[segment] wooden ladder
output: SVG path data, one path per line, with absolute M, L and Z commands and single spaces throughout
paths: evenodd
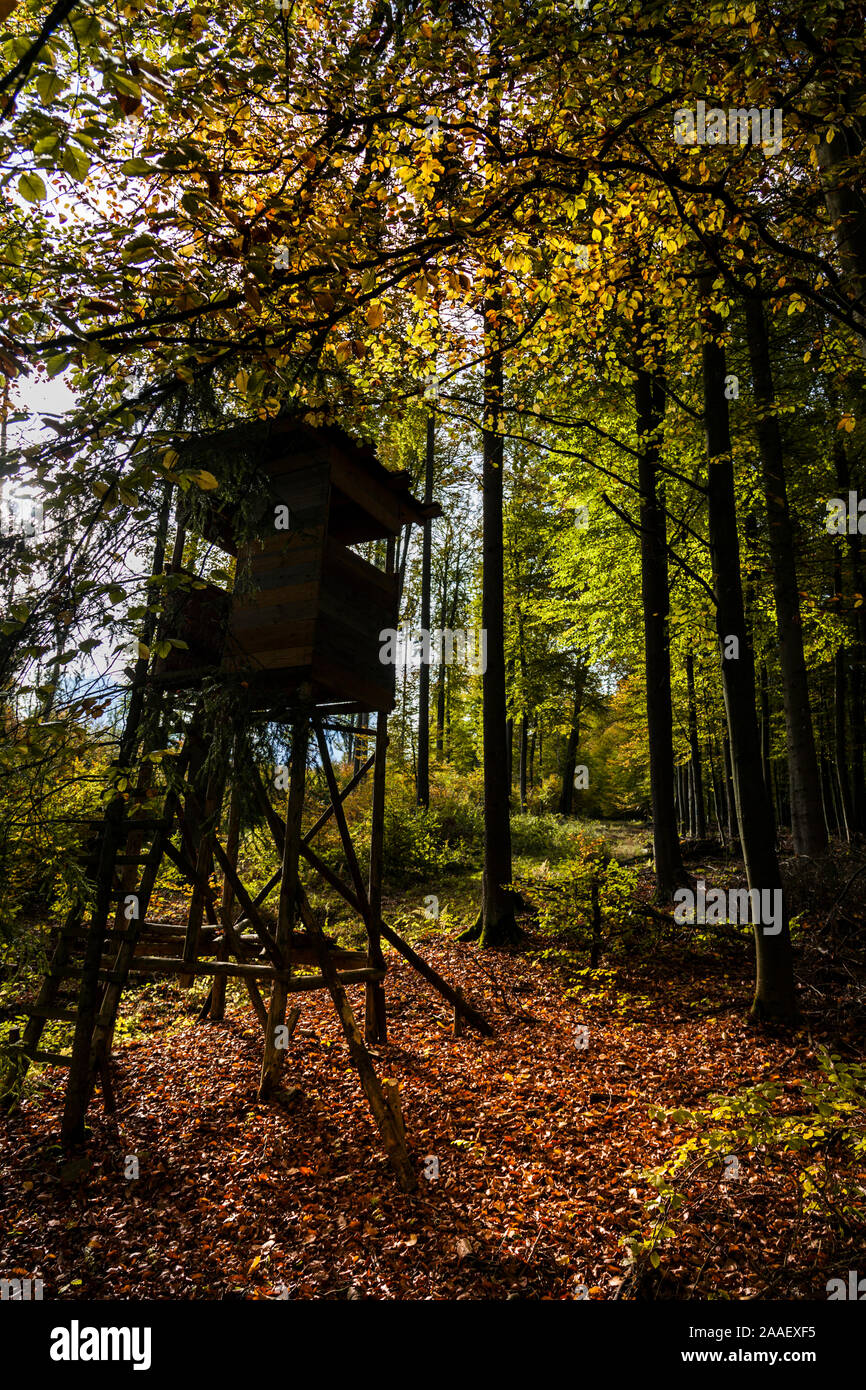
M 22 1039 L 2 1046 L 7 1063 L 0 1091 L 0 1105 L 9 1109 L 32 1062 L 42 1062 L 69 1068 L 61 1133 L 64 1144 L 79 1142 L 84 1136 L 84 1119 L 97 1076 L 101 1079 L 106 1110 L 115 1108 L 109 1074 L 110 1049 L 120 1003 L 141 935 L 148 926 L 146 913 L 169 838 L 178 825 L 179 792 L 171 787 L 166 792 L 158 816 L 127 816 L 122 799 L 113 801 L 102 820 L 84 822 L 98 827 L 95 847 L 85 860 L 85 866 L 95 870 L 95 901 L 87 925 L 81 907 L 73 908 L 60 930 L 35 1004 L 21 1003 L 15 1011 L 28 1018 Z M 47 1023 L 53 1020 L 76 1024 L 70 1052 L 47 1051 L 38 1046 Z M 150 781 L 150 765 L 143 759 L 133 800 L 137 800 Z M 189 737 L 175 765 L 181 777 L 189 759 Z M 76 997 L 64 997 L 72 987 Z

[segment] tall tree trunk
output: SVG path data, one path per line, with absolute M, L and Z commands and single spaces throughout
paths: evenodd
M 580 721 L 587 670 L 581 666 L 575 678 L 575 682 L 571 720 L 563 761 L 562 780 L 558 811 L 563 816 L 572 815 L 573 803 L 574 781 L 576 769 L 576 760 L 580 736 Z
M 659 900 L 668 900 L 679 885 L 689 881 L 682 862 L 674 802 L 673 712 L 671 691 L 668 572 L 666 522 L 658 475 L 664 396 L 660 381 L 653 381 L 648 367 L 640 358 L 644 335 L 638 341 L 639 354 L 634 385 L 639 455 L 641 578 L 644 622 L 647 713 L 656 890 Z
M 528 729 L 528 723 L 526 713 L 522 712 L 520 723 L 519 772 L 520 807 L 522 812 L 526 812 L 527 790 Z
M 697 728 L 697 710 L 695 693 L 693 652 L 689 649 L 686 659 L 687 684 L 688 688 L 688 717 L 689 737 L 694 803 L 694 834 L 697 839 L 702 840 L 706 838 L 706 821 L 704 803 L 703 778 Z
M 730 741 L 726 731 L 723 738 L 723 747 L 728 833 L 731 841 L 738 841 L 739 833 L 737 822 L 736 807 L 731 760 Z
M 772 808 L 772 783 L 770 762 L 771 748 L 768 676 L 766 663 L 762 661 L 759 668 L 760 729 L 761 745 L 761 757 L 762 775 L 770 804 Z
M 707 753 L 709 762 L 711 783 L 713 795 L 713 802 L 718 838 L 722 845 L 726 845 L 726 837 L 724 829 L 724 815 L 722 807 L 721 785 L 714 753 L 714 742 L 711 738 L 707 744 Z
M 765 316 L 761 300 L 751 296 L 746 299 L 746 322 L 754 389 L 759 408 L 756 429 L 762 468 L 762 481 L 768 524 L 768 541 L 771 558 L 790 783 L 791 826 L 795 852 L 813 856 L 821 853 L 827 842 L 820 815 L 818 770 L 804 651 L 792 521 L 788 504 L 784 456 L 778 423 Z
M 504 451 L 502 432 L 503 360 L 501 341 L 502 293 L 498 278 L 488 285 L 484 307 L 484 412 L 482 490 L 483 545 L 482 624 L 487 634 L 487 664 L 482 679 L 482 713 L 484 756 L 484 853 L 481 946 L 496 947 L 515 941 L 520 935 L 514 916 L 513 894 L 508 889 L 512 876 L 509 804 L 511 758 L 507 735 L 504 624 L 504 572 L 503 493 Z
M 417 805 L 424 807 L 429 807 L 430 685 L 430 663 L 422 661 L 419 673 L 417 787 Z M 421 600 L 421 627 L 429 642 L 431 602 L 432 523 L 429 519 L 424 522 L 422 548 Z M 428 506 L 432 501 L 435 446 L 435 411 L 431 406 L 427 416 L 424 500 Z
M 848 764 L 850 770 L 849 829 L 861 833 L 866 825 L 866 786 L 864 782 L 864 705 L 863 694 L 864 654 L 866 650 L 866 617 L 863 604 L 853 614 L 854 641 L 851 651 L 850 710 L 851 749 Z M 852 483 L 848 455 L 843 438 L 837 430 L 834 440 L 834 458 L 836 477 L 840 496 L 846 497 Z M 852 588 L 856 594 L 863 594 L 862 542 L 859 530 L 845 534 L 851 567 Z M 840 568 L 840 583 L 836 593 L 842 593 Z
M 710 307 L 706 307 L 703 330 L 704 413 L 708 462 L 708 522 L 724 700 L 730 738 L 738 825 L 749 887 L 774 893 L 782 889 L 772 814 L 760 770 L 760 741 L 756 715 L 754 660 L 746 626 L 740 568 L 740 555 L 728 409 L 723 319 Z M 755 924 L 756 982 L 752 1013 L 759 1020 L 790 1020 L 797 1017 L 792 954 L 788 919 L 783 897 L 781 930 L 772 936 L 761 923 Z M 703 281 L 702 292 L 709 298 L 714 275 L 710 272 Z
M 863 139 L 853 123 L 834 121 L 834 133 L 831 143 L 821 134 L 816 149 L 816 155 L 823 185 L 826 205 L 833 224 L 844 286 L 850 298 L 858 326 L 860 351 L 866 357 L 866 202 L 862 189 Z

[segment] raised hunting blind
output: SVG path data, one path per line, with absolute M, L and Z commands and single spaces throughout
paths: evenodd
M 404 1189 L 415 1185 L 396 1088 L 379 1082 L 365 1041 L 387 1042 L 384 941 L 453 1005 L 456 1032 L 465 1020 L 485 1034 L 490 1026 L 381 917 L 387 716 L 394 703 L 394 669 L 380 661 L 380 631 L 397 626 L 399 599 L 397 548 L 412 525 L 425 526 L 439 509 L 410 495 L 408 475 L 387 472 L 373 453 L 338 430 L 280 420 L 197 438 L 181 451 L 178 472 L 206 469 L 210 491 L 180 493 L 172 559 L 167 563 L 168 495 L 154 557 L 152 589 L 162 596 L 147 618 L 142 640 L 156 652 L 136 663 L 111 796 L 104 818 L 93 823 L 82 866 L 87 876 L 87 902 L 73 910 L 59 931 L 38 998 L 19 1007 L 26 1024 L 22 1039 L 7 1047 L 6 1102 L 14 1100 L 21 1077 L 33 1060 L 69 1068 L 61 1135 L 68 1144 L 84 1138 L 87 1105 L 100 1078 L 106 1108 L 116 1108 L 109 1057 L 121 998 L 130 975 L 174 974 L 185 987 L 201 976 L 213 981 L 200 1018 L 223 1019 L 227 976 L 242 979 L 264 1035 L 260 1098 L 277 1089 L 300 1008 L 288 1009 L 289 997 L 327 988 L 389 1156 Z M 299 872 L 303 862 L 363 921 L 367 948 L 353 951 L 328 938 Z M 237 872 L 243 815 L 265 822 L 275 845 L 275 870 L 259 892 L 248 891 Z M 279 812 L 252 748 L 256 726 L 282 730 L 292 744 L 286 808 Z M 178 868 L 191 888 L 186 923 L 154 922 L 147 910 L 164 859 Z M 372 769 L 373 781 L 369 858 L 364 872 L 346 822 L 344 800 Z M 340 787 L 328 742 L 335 733 L 368 740 L 375 750 Z M 183 554 L 215 548 L 235 560 L 232 591 L 196 574 Z M 345 868 L 341 874 L 316 854 L 311 841 L 332 819 L 338 830 Z M 49 1019 L 75 1025 L 71 1052 L 40 1051 L 40 1039 Z M 327 802 L 305 815 L 310 749 L 327 787 Z M 365 985 L 365 1036 L 357 1026 L 345 988 Z M 263 905 L 277 889 L 276 926 Z M 380 563 L 357 554 L 359 544 Z
M 259 698 L 290 698 L 303 685 L 309 685 L 313 701 L 357 702 L 367 712 L 393 708 L 393 667 L 379 661 L 379 631 L 396 626 L 399 599 L 397 575 L 362 558 L 349 547 L 376 541 L 383 548 L 408 525 L 422 525 L 440 509 L 419 503 L 409 492 L 409 474 L 387 472 L 371 450 L 358 447 L 340 431 L 293 424 L 272 429 L 257 451 L 252 478 L 244 468 L 233 472 L 232 481 L 241 511 L 226 503 L 220 492 L 199 494 L 185 519 L 207 540 L 236 559 L 235 591 L 231 599 L 217 588 L 174 590 L 175 634 L 187 642 L 188 650 L 176 649 L 159 665 L 158 674 L 179 684 L 202 667 L 219 664 L 224 671 L 243 674 Z M 249 429 L 224 432 L 218 439 L 220 457 L 230 456 L 235 437 L 239 455 L 248 450 Z M 199 442 L 195 453 L 208 455 Z

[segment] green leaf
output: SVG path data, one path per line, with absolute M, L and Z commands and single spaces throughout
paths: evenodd
M 80 44 L 85 45 L 94 44 L 99 41 L 102 32 L 99 21 L 92 15 L 85 15 L 77 18 L 72 18 L 70 23 L 74 33 Z
M 73 145 L 68 145 L 63 154 L 61 162 L 64 171 L 77 181 L 83 181 L 90 169 L 90 162 L 84 151 Z
M 141 89 L 136 81 L 122 73 L 116 71 L 110 74 L 110 81 L 116 90 L 125 95 L 141 98 Z
M 30 203 L 36 203 L 45 199 L 47 195 L 46 185 L 39 175 L 34 172 L 28 172 L 20 177 L 17 187 L 20 196 Z
M 137 175 L 147 175 L 154 172 L 153 166 L 143 159 L 139 158 L 133 158 L 123 162 L 121 166 L 121 172 L 126 175 L 132 176 Z
M 48 105 L 54 101 L 63 88 L 63 79 L 54 72 L 46 72 L 39 77 L 36 83 L 36 88 L 43 105 Z

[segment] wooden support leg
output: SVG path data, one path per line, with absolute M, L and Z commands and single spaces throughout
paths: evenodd
M 388 742 L 387 715 L 380 711 L 377 716 L 377 723 L 372 798 L 372 815 L 368 895 L 371 913 L 368 929 L 368 962 L 372 967 L 381 968 L 384 963 L 381 947 L 381 935 L 378 924 L 381 913 L 384 852 L 385 763 Z M 384 982 L 369 982 L 365 990 L 365 1036 L 368 1042 L 387 1043 L 387 1020 Z
M 367 961 L 374 969 L 385 969 L 385 963 L 381 948 L 378 921 L 379 914 L 373 912 L 354 849 L 321 723 L 315 725 L 319 749 L 331 797 L 332 806 L 349 868 L 360 904 L 368 939 Z M 377 744 L 377 755 L 373 794 L 373 834 L 371 842 L 371 862 L 372 876 L 381 896 L 381 870 L 384 814 L 384 744 Z M 384 987 L 381 982 L 371 982 L 366 988 L 365 1009 L 365 1034 L 368 1041 L 387 1042 Z M 377 816 L 379 833 L 377 843 Z
M 78 1003 L 76 1023 L 61 1128 L 61 1139 L 64 1147 L 81 1142 L 85 1135 L 85 1117 L 94 1081 L 92 1049 L 93 1033 L 101 996 L 99 974 L 105 939 L 106 925 L 110 909 L 114 861 L 122 834 L 121 825 L 125 810 L 123 798 L 118 796 L 109 806 L 102 838 L 100 860 L 97 872 L 97 895 L 88 931 Z
M 333 1000 L 349 1049 L 382 1139 L 402 1190 L 408 1192 L 415 1189 L 417 1180 L 406 1145 L 402 1116 L 398 1103 L 392 1105 L 382 1088 L 356 1022 L 344 988 L 339 982 L 323 932 L 312 911 L 302 887 L 298 884 L 298 899 L 304 924 L 316 941 L 321 972 Z
M 99 1073 L 102 1089 L 105 1113 L 115 1115 L 117 1110 L 117 1103 L 110 1068 L 110 1058 L 106 1056 L 99 1061 Z
M 205 897 L 202 885 L 209 882 L 213 861 L 213 847 L 214 830 L 212 822 L 222 799 L 223 788 L 220 780 L 213 775 L 209 780 L 205 798 L 204 815 L 205 828 L 198 822 L 198 842 L 196 848 L 196 872 L 198 880 L 194 886 L 187 924 L 187 929 L 183 952 L 183 960 L 191 966 L 197 958 L 200 933 L 204 917 Z M 195 977 L 191 974 L 181 974 L 178 978 L 178 985 L 185 990 L 191 987 Z
M 308 717 L 300 717 L 294 722 L 292 738 L 292 758 L 281 877 L 278 923 L 276 941 L 284 969 L 290 970 L 290 948 L 299 884 L 298 871 L 309 730 Z M 266 1098 L 276 1087 L 285 1051 L 277 1045 L 281 1040 L 278 1030 L 284 1029 L 288 992 L 284 982 L 275 979 L 271 994 L 262 1070 L 258 1094 L 260 1100 Z
M 239 837 L 239 816 L 240 802 L 237 786 L 233 785 L 230 798 L 226 845 L 226 857 L 236 871 L 237 866 Z M 225 1015 L 226 975 L 215 976 L 210 998 L 209 1017 L 214 1021 L 222 1020 Z M 221 921 L 231 920 L 233 910 L 234 898 L 233 888 L 228 876 L 224 875 L 220 913 Z M 229 938 L 224 934 L 217 953 L 217 960 L 227 960 L 229 953 Z

